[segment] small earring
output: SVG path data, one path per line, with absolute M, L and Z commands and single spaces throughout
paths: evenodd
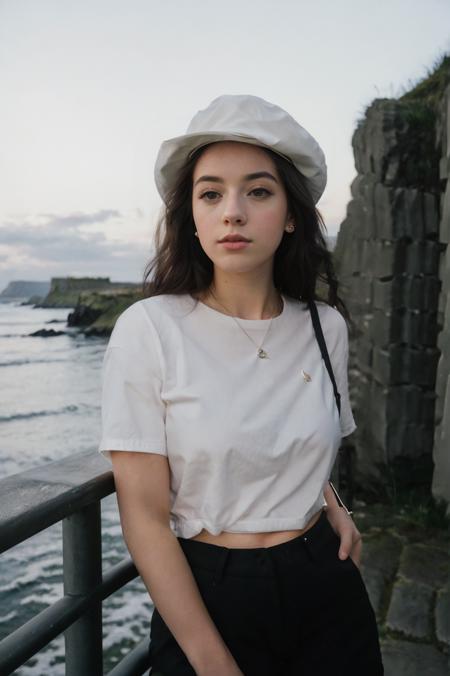
M 289 224 L 286 228 L 285 230 L 288 232 L 293 232 L 295 230 L 295 226 L 291 224 Z
M 195 230 L 195 233 L 194 233 L 197 238 L 199 236 L 197 230 Z

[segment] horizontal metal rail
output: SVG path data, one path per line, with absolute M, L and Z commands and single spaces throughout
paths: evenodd
M 0 481 L 0 553 L 5 551 L 43 530 L 62 520 L 64 545 L 63 550 L 64 596 L 39 613 L 0 642 L 0 675 L 9 675 L 60 634 L 65 632 L 67 676 L 88 672 L 90 676 L 102 676 L 102 658 L 101 639 L 102 633 L 101 602 L 139 575 L 131 557 L 122 561 L 101 573 L 101 538 L 99 505 L 102 498 L 115 492 L 113 472 L 105 464 L 105 460 L 96 452 L 82 453 L 10 476 Z M 110 674 L 123 676 L 142 675 L 148 668 L 148 640 L 144 640 L 117 664 Z M 94 553 L 100 566 L 99 571 L 93 571 L 88 555 Z
M 5 478 L 0 481 L 0 553 L 7 550 L 85 507 L 115 492 L 114 478 L 111 469 L 105 466 L 105 459 L 97 452 L 84 452 L 25 471 Z

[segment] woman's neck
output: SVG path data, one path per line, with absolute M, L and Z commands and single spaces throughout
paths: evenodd
M 208 290 L 198 296 L 201 301 L 212 308 L 238 318 L 247 319 L 268 319 L 279 315 L 283 308 L 283 302 L 281 295 L 272 282 L 267 285 L 245 285 L 228 281 L 221 282 L 214 279 Z

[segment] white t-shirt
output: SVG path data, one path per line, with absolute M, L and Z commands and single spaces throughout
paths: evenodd
M 123 311 L 117 320 L 105 352 L 102 371 L 102 435 L 98 450 L 110 460 L 109 450 L 149 452 L 167 456 L 171 472 L 170 501 L 171 506 L 170 527 L 177 536 L 190 538 L 204 529 L 215 535 L 223 532 L 260 532 L 301 529 L 325 503 L 323 491 L 331 472 L 342 437 L 350 434 L 356 427 L 349 402 L 347 377 L 348 333 L 346 321 L 337 310 L 323 302 L 316 302 L 341 401 L 341 418 L 338 412 L 330 378 L 320 352 L 307 304 L 283 295 L 284 306 L 281 314 L 274 318 L 262 346 L 269 355 L 265 360 L 257 357 L 257 351 L 271 320 L 234 319 L 187 295 L 164 294 L 137 301 Z M 237 320 L 257 345 L 236 325 Z

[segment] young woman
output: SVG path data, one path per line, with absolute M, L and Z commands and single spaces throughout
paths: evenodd
M 342 439 L 356 428 L 348 398 L 347 369 L 348 350 L 347 309 L 337 294 L 338 285 L 322 230 L 323 222 L 315 206 L 326 185 L 325 155 L 313 137 L 282 109 L 256 96 L 227 95 L 219 97 L 195 115 L 185 135 L 163 142 L 155 166 L 156 183 L 166 207 L 157 229 L 156 252 L 144 275 L 145 298 L 131 305 L 118 318 L 108 344 L 103 363 L 102 436 L 99 450 L 112 461 L 123 533 L 128 549 L 156 607 L 151 620 L 150 660 L 153 674 L 215 676 L 379 676 L 383 671 L 375 618 L 359 568 L 361 537 L 348 512 L 338 501 L 328 480 Z M 321 352 L 314 314 L 323 332 L 331 373 Z M 327 300 L 317 300 L 316 289 L 320 282 L 327 290 Z

